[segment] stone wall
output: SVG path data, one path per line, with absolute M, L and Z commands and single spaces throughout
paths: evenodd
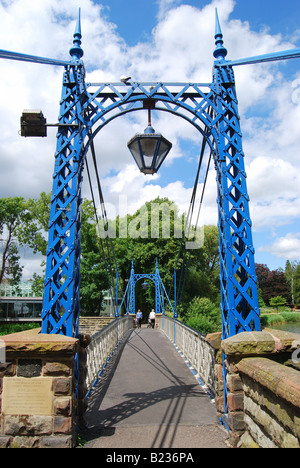
M 92 335 L 96 333 L 111 323 L 115 320 L 115 317 L 106 316 L 100 317 L 94 317 L 82 316 L 79 320 L 79 330 L 81 334 L 87 334 Z
M 11 448 L 73 448 L 75 443 L 74 437 L 77 418 L 77 400 L 75 396 L 76 383 L 75 374 L 75 355 L 80 349 L 79 340 L 59 335 L 40 335 L 38 329 L 0 337 L 5 344 L 6 357 L 5 362 L 0 365 L 0 447 Z
M 219 415 L 227 425 L 229 429 L 229 442 L 232 447 L 289 448 L 300 448 L 300 380 L 299 363 L 292 361 L 291 357 L 294 350 L 300 347 L 300 335 L 274 330 L 266 329 L 262 332 L 247 332 L 236 335 L 223 341 L 219 353 L 219 360 L 216 365 L 217 389 L 216 405 Z M 223 366 L 220 360 L 222 350 L 226 358 L 224 362 L 226 372 L 228 413 L 224 417 L 224 403 Z
M 265 358 L 245 358 L 238 365 L 238 369 L 242 380 L 244 392 L 244 416 L 246 432 L 242 437 L 240 443 L 241 447 L 255 446 L 265 448 L 300 448 L 300 373 L 294 369 L 285 366 Z

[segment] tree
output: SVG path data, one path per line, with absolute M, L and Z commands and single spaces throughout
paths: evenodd
M 220 292 L 219 273 L 220 269 L 219 262 L 219 236 L 218 227 L 211 225 L 204 226 L 204 241 L 203 246 L 199 249 L 193 250 L 191 254 L 190 267 L 187 276 L 187 278 L 183 295 L 183 301 L 187 306 L 193 297 L 197 296 L 208 298 L 218 305 L 220 302 Z
M 266 306 L 266 305 L 263 299 L 262 295 L 262 291 L 260 287 L 258 287 L 258 297 L 259 307 L 261 308 Z
M 185 246 L 186 238 L 182 239 L 183 219 L 179 214 L 177 206 L 167 198 L 157 198 L 140 207 L 133 215 L 128 215 L 122 218 L 118 217 L 108 223 L 120 277 L 119 288 L 119 298 L 124 293 L 130 274 L 131 263 L 133 259 L 136 273 L 154 273 L 156 258 L 159 263 L 160 274 L 171 300 L 173 296 L 173 275 L 177 260 L 178 282 L 184 255 L 178 256 L 180 246 Z M 110 240 L 106 237 L 108 233 L 99 225 L 96 230 L 95 214 L 92 202 L 84 200 L 81 212 L 81 278 L 80 297 L 82 313 L 90 315 L 99 314 L 101 310 L 103 295 L 103 291 L 109 288 L 109 284 L 105 261 L 101 245 L 110 244 Z M 189 303 L 195 296 L 207 297 L 214 302 L 219 303 L 219 275 L 218 230 L 216 226 L 204 226 L 204 245 L 200 248 L 187 253 L 190 257 L 189 265 L 184 282 L 185 286 L 182 297 L 182 310 L 186 311 Z M 20 231 L 23 240 L 35 250 L 45 254 L 47 245 L 46 241 L 50 208 L 50 195 L 42 193 L 39 199 L 28 201 L 27 207 L 31 215 L 31 223 L 23 227 Z M 140 281 L 136 286 L 136 304 L 146 313 L 152 309 L 155 295 L 154 284 L 150 281 L 146 291 L 142 289 Z M 41 290 L 42 278 L 35 275 L 34 282 L 37 290 Z
M 285 298 L 289 303 L 291 300 L 291 294 L 290 287 L 287 281 L 284 272 L 278 269 L 271 271 L 266 265 L 262 264 L 256 264 L 256 271 L 258 282 L 259 288 L 261 289 L 263 301 L 268 305 L 272 297 L 281 296 Z
M 81 269 L 80 273 L 81 277 L 80 298 L 82 315 L 99 315 L 102 307 L 103 295 L 103 291 L 108 288 L 108 282 L 103 259 L 99 244 L 99 239 L 97 235 L 94 209 L 91 201 L 83 200 L 81 220 L 82 224 L 81 231 Z M 47 235 L 50 212 L 50 204 L 51 194 L 40 193 L 40 199 L 30 199 L 27 206 L 31 213 L 34 224 L 32 228 L 32 232 L 25 226 L 22 230 L 22 239 L 36 252 L 38 251 L 44 255 L 46 254 L 47 244 Z M 43 277 L 35 274 L 33 276 L 33 289 L 36 294 L 43 294 Z
M 294 281 L 295 303 L 298 307 L 300 304 L 300 263 L 299 263 L 295 271 L 294 277 Z
M 9 280 L 13 284 L 17 284 L 21 279 L 23 267 L 20 265 L 19 246 L 27 246 L 31 248 L 34 253 L 39 252 L 45 255 L 47 246 L 46 234 L 48 229 L 48 224 L 50 208 L 50 195 L 42 193 L 39 199 L 36 200 L 30 199 L 27 202 L 23 197 L 7 198 L 0 199 L 0 224 L 1 246 L 0 283 L 5 279 Z
M 295 294 L 297 294 L 297 292 L 295 289 L 295 275 L 297 268 L 300 264 L 299 262 L 295 261 L 289 262 L 291 261 L 287 260 L 285 268 L 285 272 L 284 272 L 286 279 L 290 286 L 291 292 L 292 301 L 292 305 L 296 304 L 295 303 Z
M 106 273 L 104 261 L 100 246 L 100 241 L 97 235 L 94 209 L 91 201 L 84 200 L 82 206 L 81 250 L 81 267 L 80 271 L 81 275 L 80 300 L 82 314 L 91 316 L 100 314 L 102 308 L 103 296 L 103 291 L 109 288 L 108 278 Z
M 42 277 L 39 275 L 35 273 L 33 273 L 32 284 L 31 289 L 34 295 L 37 296 L 43 296 L 44 285 L 44 281 Z
M 181 241 L 179 234 L 182 224 L 182 220 L 178 213 L 178 207 L 172 202 L 166 198 L 158 198 L 154 200 L 146 203 L 132 215 L 128 215 L 123 218 L 118 217 L 115 221 L 116 225 L 112 224 L 112 230 L 116 232 L 116 237 L 113 241 L 120 277 L 120 286 L 124 292 L 130 275 L 131 261 L 134 260 L 135 273 L 155 273 L 156 258 L 158 260 L 160 273 L 167 291 L 173 286 L 173 276 L 175 264 Z M 153 282 L 149 281 L 147 290 L 143 290 L 139 281 L 136 285 L 136 301 L 137 307 L 140 307 L 146 315 L 152 309 L 155 295 Z
M 43 191 L 38 199 L 29 199 L 27 203 L 27 208 L 31 215 L 31 229 L 25 225 L 21 231 L 23 238 L 24 242 L 32 248 L 35 253 L 39 251 L 42 255 L 46 255 L 47 245 L 47 237 L 49 220 L 50 216 L 51 198 L 51 193 L 47 194 Z
M 203 247 L 189 251 L 185 251 L 187 239 L 182 237 L 184 224 L 183 218 L 179 215 L 178 208 L 173 202 L 166 198 L 157 198 L 142 206 L 134 215 L 129 215 L 123 218 L 117 217 L 116 222 L 112 222 L 111 232 L 116 233 L 114 244 L 123 290 L 130 275 L 130 266 L 133 259 L 136 273 L 154 273 L 156 258 L 159 263 L 160 274 L 171 300 L 174 296 L 173 277 L 175 265 L 177 270 L 177 293 L 182 305 L 182 315 L 186 314 L 187 306 L 194 296 L 208 297 L 219 304 L 219 238 L 217 226 L 204 226 L 204 242 Z M 146 291 L 142 289 L 139 282 L 136 286 L 136 302 L 146 313 L 152 309 L 155 295 L 153 282 L 148 282 L 148 287 Z
M 14 198 L 4 198 L 0 199 L 0 225 L 1 247 L 0 278 L 0 285 L 5 278 L 13 284 L 17 284 L 19 282 L 22 275 L 22 268 L 20 265 L 20 257 L 18 251 L 18 230 L 21 224 L 28 220 L 28 214 L 25 200 L 21 197 Z

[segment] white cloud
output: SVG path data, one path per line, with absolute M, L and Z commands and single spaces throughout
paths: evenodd
M 300 260 L 300 233 L 287 233 L 284 237 L 280 237 L 275 240 L 273 244 L 262 247 L 258 250 L 262 251 L 266 251 L 271 253 L 277 257 L 280 258 L 292 261 L 295 260 Z
M 296 164 L 280 159 L 273 159 L 269 157 L 259 156 L 253 160 L 247 168 L 248 182 L 248 188 L 251 199 L 251 206 L 252 220 L 255 228 L 258 229 L 268 226 L 272 227 L 281 225 L 288 224 L 300 216 L 300 174 Z
M 180 3 L 180 0 L 157 0 L 157 3 L 159 8 L 157 17 L 159 21 L 163 20 L 166 16 L 169 10 L 171 9 Z
M 199 9 L 174 0 L 160 0 L 157 24 L 149 41 L 129 47 L 118 34 L 117 28 L 103 16 L 103 7 L 88 0 L 12 0 L 0 3 L 0 42 L 3 49 L 68 60 L 78 8 L 81 7 L 84 57 L 88 82 L 118 81 L 121 74 L 128 73 L 136 80 L 210 82 L 214 47 L 214 7 L 218 7 L 228 59 L 238 58 L 291 48 L 294 44 L 286 42 L 280 35 L 272 35 L 267 30 L 253 31 L 249 23 L 230 19 L 235 5 L 234 0 L 214 0 Z M 300 221 L 300 167 L 299 159 L 300 137 L 300 104 L 295 100 L 294 75 L 286 80 L 277 64 L 236 67 L 235 72 L 237 87 L 251 202 L 250 208 L 255 229 L 275 228 L 280 225 Z M 56 139 L 54 129 L 48 129 L 48 139 L 23 139 L 18 135 L 20 114 L 24 108 L 42 108 L 49 123 L 55 122 L 58 118 L 63 68 L 35 65 L 0 60 L 1 85 L 0 96 L 0 196 L 14 196 L 19 195 L 37 197 L 41 191 L 51 191 Z M 121 194 L 126 195 L 131 212 L 135 211 L 141 204 L 158 196 L 167 196 L 176 202 L 181 209 L 188 207 L 193 186 L 187 186 L 176 168 L 177 159 L 186 157 L 183 140 L 189 140 L 200 146 L 199 134 L 192 126 L 168 113 L 153 114 L 153 126 L 174 144 L 166 164 L 174 174 L 174 181 L 165 186 L 159 175 L 150 179 L 140 174 L 132 162 L 126 143 L 136 133 L 146 127 L 146 112 L 138 112 L 115 120 L 101 130 L 95 141 L 99 172 L 103 185 L 106 202 L 115 207 Z M 207 224 L 217 222 L 215 173 L 211 169 L 203 207 L 203 219 Z M 89 196 L 89 191 L 85 180 L 84 196 Z

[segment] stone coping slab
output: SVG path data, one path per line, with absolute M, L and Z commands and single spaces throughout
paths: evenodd
M 293 333 L 272 329 L 265 329 L 261 332 L 243 332 L 223 340 L 221 345 L 224 354 L 232 356 L 253 355 L 263 355 L 276 353 L 286 351 L 291 351 L 300 347 L 300 334 Z
M 17 333 L 1 336 L 0 339 L 5 343 L 6 353 L 16 353 L 14 352 L 23 353 L 31 353 L 45 355 L 49 353 L 61 353 L 73 355 L 79 350 L 79 340 L 74 338 L 68 337 L 62 335 L 46 334 L 41 334 L 39 329 L 34 329 Z
M 298 408 L 300 408 L 300 375 L 299 371 L 288 367 L 266 358 L 261 358 L 243 358 L 237 365 L 239 372 L 248 376 L 278 396 L 282 398 Z

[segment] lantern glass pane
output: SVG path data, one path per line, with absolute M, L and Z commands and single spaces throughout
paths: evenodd
M 134 140 L 133 140 L 128 146 L 137 164 L 140 169 L 143 167 L 143 162 L 141 157 L 139 144 L 139 140 L 138 138 Z
M 151 167 L 153 158 L 155 154 L 157 143 L 157 139 L 155 138 L 142 138 L 140 141 L 143 154 L 145 158 L 145 163 L 146 167 Z
M 158 169 L 167 155 L 170 150 L 172 146 L 167 140 L 161 140 L 161 141 L 158 154 L 155 165 L 156 169 Z

